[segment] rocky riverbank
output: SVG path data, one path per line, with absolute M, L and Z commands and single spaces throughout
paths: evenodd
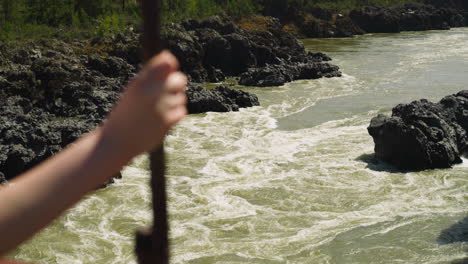
M 198 83 L 223 81 L 227 77 L 240 77 L 239 83 L 246 86 L 276 86 L 300 79 L 314 79 L 324 77 L 337 77 L 342 75 L 337 66 L 328 63 L 331 59 L 323 53 L 317 53 L 307 52 L 301 42 L 293 35 L 284 31 L 278 19 L 264 16 L 261 30 L 244 30 L 239 27 L 231 20 L 225 17 L 215 16 L 202 21 L 188 20 L 180 24 L 170 24 L 165 27 L 162 36 L 168 48 L 177 56 L 181 63 L 183 72 L 188 74 L 192 82 Z M 113 56 L 120 57 L 136 66 L 140 62 L 136 59 L 139 53 L 139 34 L 134 32 L 128 32 L 128 34 L 118 36 L 114 38 L 97 39 L 92 42 L 94 48 L 106 47 L 105 52 Z
M 305 38 L 338 37 L 349 37 L 366 33 L 397 33 L 403 31 L 446 30 L 452 27 L 461 27 L 468 26 L 468 2 L 459 0 L 439 1 L 441 0 L 429 0 L 422 2 L 410 3 L 400 7 L 369 6 L 345 12 L 334 12 L 316 7 L 310 13 L 299 13 L 291 23 L 295 26 L 287 25 L 297 36 Z
M 14 47 L 0 44 L 0 182 L 10 179 L 46 159 L 101 123 L 119 97 L 123 87 L 134 76 L 140 67 L 140 45 L 138 32 L 131 31 L 111 37 L 67 42 L 56 40 L 35 41 Z M 189 99 L 188 108 L 190 113 L 237 111 L 241 108 L 259 105 L 258 98 L 253 94 L 223 86 L 207 89 L 195 83 L 223 81 L 227 76 L 238 77 L 243 85 L 265 86 L 280 85 L 293 80 L 340 76 L 339 67 L 323 62 L 331 60 L 323 53 L 307 53 L 302 44 L 293 36 L 281 30 L 279 22 L 271 17 L 268 30 L 260 32 L 246 32 L 226 18 L 214 17 L 203 21 L 190 20 L 179 25 L 171 24 L 166 27 L 163 34 L 167 46 L 180 60 L 182 69 L 189 77 L 191 84 L 187 92 Z
M 407 104 L 402 104 L 393 108 L 392 116 L 379 115 L 373 118 L 368 129 L 369 134 L 373 137 L 375 144 L 375 153 L 377 157 L 390 163 L 401 169 L 412 170 L 418 170 L 438 168 L 447 168 L 462 162 L 461 157 L 468 149 L 468 89 L 453 95 L 445 97 L 438 103 L 433 103 L 424 99 Z

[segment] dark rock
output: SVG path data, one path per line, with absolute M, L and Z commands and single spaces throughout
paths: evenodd
M 166 46 L 178 59 L 182 68 L 180 69 L 189 76 L 191 81 L 196 82 L 202 82 L 207 81 L 208 75 L 203 65 L 203 60 L 205 56 L 205 50 L 200 43 L 199 37 L 193 32 L 186 31 L 183 27 L 175 24 L 170 24 L 163 30 L 162 37 L 166 41 Z
M 239 30 L 234 24 L 228 17 L 214 16 L 209 18 L 208 18 L 200 22 L 200 28 L 207 28 L 212 29 L 218 32 L 223 35 L 235 33 L 239 31 Z
M 239 84 L 247 86 L 256 86 L 261 87 L 276 86 L 280 86 L 284 84 L 293 80 L 293 76 L 298 75 L 298 72 L 292 72 L 295 68 L 288 67 L 281 65 L 268 65 L 262 68 L 253 68 L 242 74 L 239 81 Z
M 324 77 L 339 77 L 342 75 L 337 66 L 326 63 L 316 62 L 309 63 L 301 63 L 294 65 L 287 65 L 283 64 L 277 65 L 268 65 L 262 68 L 253 68 L 242 74 L 239 81 L 239 84 L 247 86 L 256 86 L 260 87 L 275 86 L 279 86 L 294 80 L 309 79 L 316 79 Z M 323 58 L 315 57 L 316 60 L 320 60 Z
M 319 19 L 328 21 L 332 20 L 333 16 L 333 13 L 329 10 L 324 9 L 316 6 L 317 7 L 314 7 L 310 8 L 309 13 L 315 17 Z
M 324 35 L 322 33 L 323 30 L 320 22 L 316 20 L 310 20 L 306 22 L 304 22 L 301 26 L 301 32 L 304 36 L 309 38 L 318 37 L 324 37 Z
M 400 32 L 399 15 L 395 9 L 384 7 L 371 6 L 367 6 L 358 10 L 352 10 L 350 14 L 350 18 L 361 28 L 368 33 L 389 33 Z
M 463 7 L 454 4 L 450 5 L 446 4 L 442 5 L 438 5 L 417 3 L 409 3 L 402 7 L 392 8 L 377 6 L 369 6 L 356 10 L 351 11 L 350 18 L 361 28 L 366 32 L 371 33 L 387 33 L 405 31 L 414 31 L 431 30 L 435 29 L 440 30 L 446 30 L 452 27 L 459 27 L 468 25 Z
M 135 71 L 133 67 L 121 58 L 112 56 L 107 58 L 97 57 L 94 56 L 89 58 L 87 66 L 91 69 L 97 71 L 101 73 L 107 77 L 118 77 L 129 78 L 131 73 Z
M 122 179 L 122 177 L 123 177 L 121 172 L 119 172 L 110 179 L 98 188 L 102 189 L 107 187 L 115 183 L 116 181 L 114 180 L 118 179 Z
M 182 70 L 191 76 L 191 80 L 198 82 L 209 81 L 219 81 L 226 76 L 237 76 L 253 71 L 271 71 L 266 65 L 283 65 L 282 68 L 301 67 L 297 64 L 309 64 L 309 67 L 322 66 L 312 62 L 322 62 L 308 56 L 302 44 L 292 35 L 282 30 L 278 19 L 270 18 L 266 31 L 247 32 L 240 29 L 229 20 L 224 17 L 213 17 L 203 21 L 188 20 L 182 23 L 182 27 L 173 25 L 167 31 L 166 37 L 169 41 L 171 49 L 184 64 L 190 65 L 189 69 Z M 274 82 L 264 79 L 265 83 L 276 83 L 280 85 L 295 80 L 296 74 L 284 74 L 292 78 L 279 78 Z M 184 49 L 179 48 L 183 42 Z M 176 50 L 186 50 L 180 53 Z M 251 82 L 244 82 L 245 86 Z
M 198 86 L 192 86 L 187 89 L 188 101 L 187 106 L 189 113 L 193 114 L 209 112 L 222 112 L 237 111 L 241 108 L 250 107 L 259 105 L 258 97 L 257 96 L 244 91 L 229 88 L 225 86 L 219 86 L 213 89 L 209 89 Z
M 267 31 L 248 32 L 240 29 L 227 17 L 215 16 L 202 21 L 190 20 L 184 21 L 181 25 L 175 24 L 167 24 L 162 31 L 162 36 L 167 48 L 173 52 L 180 62 L 181 70 L 188 75 L 191 82 L 201 83 L 206 82 L 218 82 L 229 76 L 238 76 L 252 68 L 261 68 L 268 64 L 284 64 L 311 63 L 316 61 L 308 61 L 307 54 L 302 44 L 292 35 L 282 30 L 279 20 L 274 18 L 267 18 Z M 100 51 L 104 51 L 109 55 L 121 58 L 135 67 L 140 63 L 138 59 L 139 49 L 139 35 L 132 32 L 127 34 L 109 38 L 94 39 L 91 43 L 101 57 Z M 89 57 L 88 67 L 101 73 L 106 77 L 114 77 L 109 74 L 118 74 L 108 69 L 121 65 L 117 62 L 109 59 Z M 337 31 L 337 35 L 348 35 L 348 33 Z
M 120 91 L 129 78 L 134 74 L 135 68 L 120 58 L 114 57 L 96 57 L 83 59 L 79 50 L 74 50 L 74 44 L 52 40 L 33 43 L 18 48 L 19 53 L 14 49 L 5 49 L 0 46 L 0 55 L 4 60 L 0 69 L 0 172 L 8 180 L 29 169 L 53 155 L 85 133 L 91 130 L 102 121 L 118 98 Z M 22 60 L 17 58 L 18 53 L 29 58 Z
M 353 22 L 351 18 L 349 16 L 345 16 L 340 14 L 338 14 L 335 22 L 336 32 L 335 36 L 338 37 L 351 37 L 354 35 L 361 35 L 365 33 L 365 31 Z
M 461 163 L 461 157 L 468 149 L 467 131 L 468 127 L 468 91 L 462 91 L 457 94 L 445 97 L 438 103 L 432 103 L 426 100 L 415 101 L 409 104 L 402 104 L 395 107 L 392 112 L 392 117 L 380 115 L 372 119 L 368 130 L 375 143 L 375 152 L 377 157 L 389 162 L 402 169 L 418 170 L 436 168 L 448 168 L 454 164 Z

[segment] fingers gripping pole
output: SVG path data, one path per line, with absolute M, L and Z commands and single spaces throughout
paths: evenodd
M 138 260 L 140 264 L 169 264 L 168 222 L 167 211 L 167 203 L 165 173 L 165 167 L 164 148 L 162 145 L 159 149 L 150 154 L 150 166 L 152 174 L 151 179 L 151 183 L 154 220 L 153 227 L 147 230 L 138 232 L 136 240 L 136 249 Z M 141 0 L 144 23 L 144 34 L 142 39 L 143 43 L 144 57 L 144 61 L 146 62 L 162 50 L 162 46 L 160 38 L 160 20 L 161 0 Z

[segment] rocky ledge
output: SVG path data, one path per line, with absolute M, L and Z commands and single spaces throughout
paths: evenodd
M 168 48 L 177 56 L 181 63 L 182 71 L 189 75 L 191 81 L 198 83 L 223 81 L 227 77 L 240 77 L 240 84 L 247 86 L 278 86 L 299 79 L 311 79 L 341 76 L 338 67 L 326 62 L 331 60 L 326 54 L 307 52 L 302 43 L 295 36 L 282 30 L 282 26 L 277 18 L 267 17 L 261 31 L 249 31 L 240 29 L 234 22 L 225 17 L 215 16 L 202 21 L 189 20 L 180 24 L 170 24 L 165 27 L 162 36 Z M 135 67 L 139 63 L 138 58 L 139 37 L 138 33 L 131 32 L 127 34 L 118 36 L 113 38 L 97 39 L 91 43 L 96 47 L 104 46 L 109 48 L 105 52 L 133 63 Z
M 418 170 L 438 168 L 448 168 L 455 164 L 462 162 L 461 157 L 468 149 L 468 89 L 456 94 L 444 97 L 439 103 L 433 103 L 424 99 L 407 104 L 401 104 L 393 108 L 391 117 L 380 115 L 372 119 L 368 131 L 375 141 L 375 153 L 377 157 L 390 163 L 401 169 L 410 170 Z
M 366 32 L 371 33 L 397 33 L 403 31 L 445 30 L 455 27 L 459 27 L 466 26 L 468 15 L 454 8 L 448 7 L 437 7 L 430 5 L 416 3 L 412 3 L 398 8 L 393 8 L 370 6 L 357 10 L 352 11 L 350 14 L 351 19 L 362 29 Z
M 293 23 L 297 26 L 297 34 L 303 37 L 311 38 L 316 37 L 349 37 L 366 33 L 397 33 L 403 31 L 446 30 L 452 27 L 461 27 L 468 26 L 468 2 L 463 0 L 428 0 L 417 3 L 408 3 L 399 7 L 388 7 L 375 5 L 371 5 L 341 13 L 334 13 L 331 11 L 317 7 L 311 10 L 310 13 L 300 13 L 293 19 Z

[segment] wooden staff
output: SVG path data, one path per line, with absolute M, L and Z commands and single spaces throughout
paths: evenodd
M 162 145 L 159 149 L 150 154 L 151 183 L 154 220 L 153 227 L 148 230 L 138 232 L 136 240 L 136 253 L 140 264 L 169 264 L 169 258 L 168 227 L 166 186 L 165 177 L 165 167 L 164 148 Z M 162 50 L 162 45 L 160 37 L 161 13 L 161 0 L 141 0 L 144 23 L 143 48 L 144 52 L 144 61 L 148 62 L 151 58 Z

